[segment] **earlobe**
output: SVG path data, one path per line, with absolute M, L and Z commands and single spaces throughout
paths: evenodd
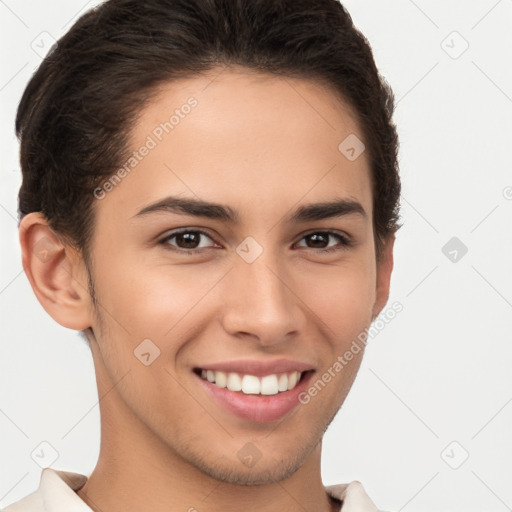
M 19 228 L 19 237 L 22 254 L 22 263 L 25 273 L 38 300 L 49 315 L 62 326 L 76 330 L 82 330 L 91 326 L 91 302 L 88 290 L 87 276 L 84 263 L 78 251 L 62 241 L 50 227 L 44 215 L 40 213 L 29 213 L 22 218 Z
M 378 316 L 388 301 L 390 288 L 390 283 L 393 266 L 393 250 L 395 239 L 395 235 L 393 234 L 385 240 L 381 258 L 377 262 L 376 285 L 376 299 L 373 310 L 372 317 L 372 321 Z

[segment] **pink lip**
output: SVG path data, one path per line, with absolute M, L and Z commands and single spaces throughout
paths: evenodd
M 295 371 L 302 372 L 314 369 L 311 364 L 304 363 L 297 361 L 282 359 L 267 362 L 263 361 L 252 360 L 238 360 L 226 362 L 212 363 L 208 363 L 203 366 L 199 366 L 200 369 L 217 371 L 230 372 L 252 375 L 260 377 L 271 374 L 287 373 Z
M 307 389 L 308 383 L 314 371 L 307 371 L 302 377 L 300 382 L 291 390 L 279 393 L 275 395 L 247 395 L 240 392 L 231 391 L 226 388 L 221 388 L 210 382 L 197 376 L 198 380 L 205 390 L 218 405 L 232 413 L 238 417 L 249 421 L 258 422 L 267 422 L 277 420 L 287 415 L 300 404 L 299 395 Z

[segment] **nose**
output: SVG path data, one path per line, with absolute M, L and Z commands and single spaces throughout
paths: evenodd
M 249 263 L 240 258 L 229 274 L 225 290 L 226 298 L 222 318 L 224 328 L 230 335 L 242 338 L 253 339 L 261 346 L 272 346 L 288 342 L 295 336 L 302 331 L 305 319 L 302 303 L 294 287 L 293 278 L 290 272 L 284 268 L 284 262 L 280 262 L 268 251 L 264 251 L 254 262 Z

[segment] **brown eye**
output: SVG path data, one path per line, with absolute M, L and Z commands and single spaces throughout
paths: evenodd
M 313 243 L 312 247 L 315 248 L 325 248 L 325 244 L 328 244 L 330 235 L 323 233 L 313 233 L 315 234 L 308 235 L 304 238 L 309 239 L 309 241 Z
M 301 239 L 310 241 L 309 242 L 306 247 L 313 249 L 319 249 L 319 252 L 330 252 L 343 249 L 351 245 L 351 241 L 347 237 L 335 232 L 329 231 L 318 231 L 307 234 Z M 333 246 L 329 247 L 329 241 L 330 237 L 335 238 L 340 242 L 338 244 Z
M 189 229 L 171 233 L 159 242 L 160 244 L 169 245 L 173 248 L 175 247 L 179 250 L 190 252 L 195 250 L 210 247 L 207 245 L 201 246 L 201 238 L 204 237 L 212 240 L 210 236 L 204 232 L 199 230 L 191 230 Z M 175 243 L 171 243 L 171 239 L 175 241 Z
M 183 248 L 194 249 L 198 247 L 200 240 L 201 235 L 194 232 L 186 232 L 184 233 L 179 233 L 175 235 L 176 242 L 179 247 Z

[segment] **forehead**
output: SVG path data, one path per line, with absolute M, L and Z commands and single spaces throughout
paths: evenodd
M 243 69 L 231 68 L 213 70 L 204 74 L 163 84 L 141 111 L 130 133 L 130 152 L 135 152 L 125 177 L 108 196 L 111 208 L 119 210 L 119 200 L 133 214 L 147 204 L 167 195 L 179 195 L 228 204 L 238 211 L 258 213 L 261 217 L 263 212 L 276 213 L 276 207 L 331 198 L 343 196 L 365 203 L 368 215 L 371 208 L 371 192 L 369 164 L 365 150 L 357 159 L 349 159 L 343 151 L 345 140 L 364 140 L 354 110 L 332 90 L 315 81 L 257 73 Z

